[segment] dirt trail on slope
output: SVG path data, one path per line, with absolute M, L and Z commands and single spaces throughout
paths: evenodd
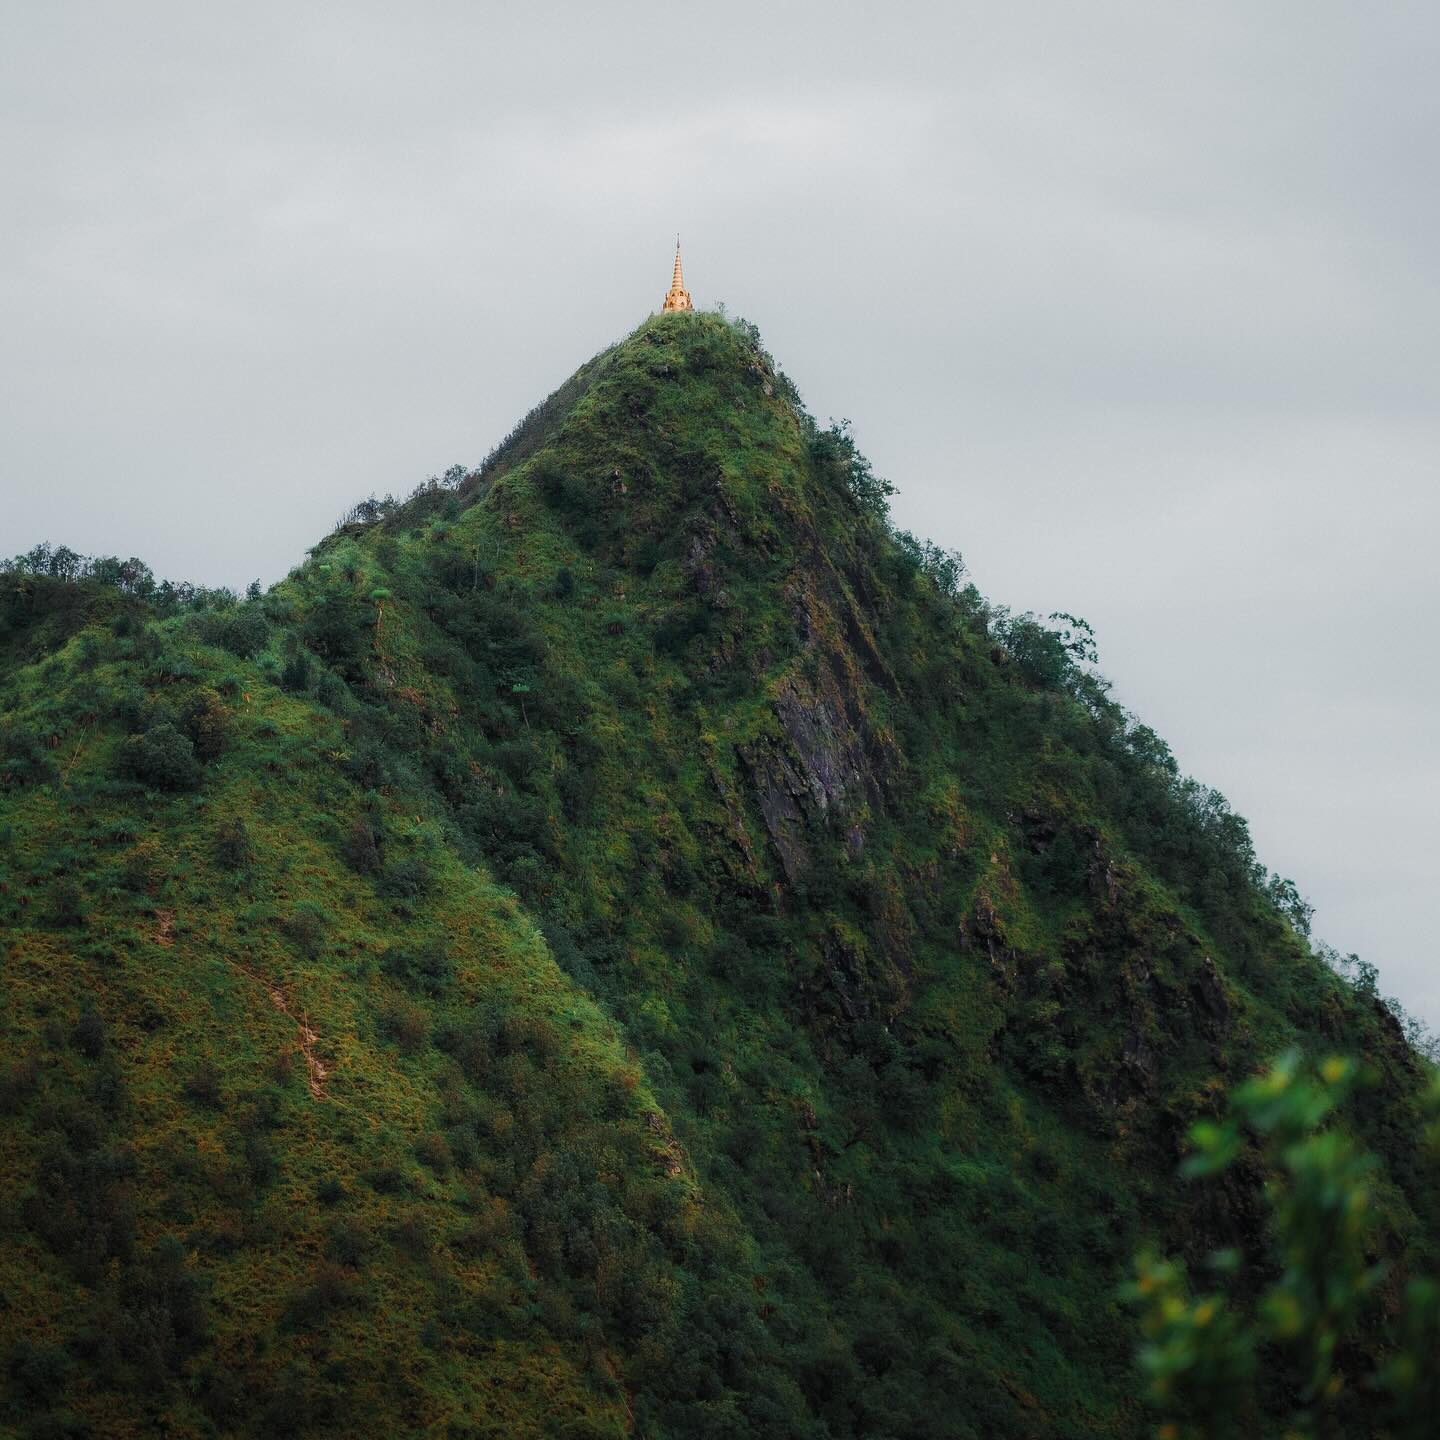
M 329 1100 L 336 1103 L 324 1087 L 334 1070 L 316 1053 L 319 1035 L 309 1024 L 308 1011 L 302 1010 L 298 1017 L 283 987 L 266 979 L 235 960 L 226 956 L 228 964 L 264 990 L 277 1010 L 296 1024 L 298 1047 L 306 1062 L 307 1082 L 312 1098 L 318 1101 Z M 158 908 L 154 911 L 156 929 L 153 939 L 156 944 L 166 947 L 173 945 L 176 915 L 173 908 Z
M 313 1098 L 318 1101 L 332 1100 L 325 1087 L 333 1070 L 315 1052 L 320 1036 L 309 1024 L 308 1011 L 302 1010 L 297 1018 L 292 1005 L 283 988 L 277 983 L 268 981 L 231 958 L 228 963 L 245 976 L 263 988 L 276 1008 L 296 1025 L 298 1047 L 306 1062 L 308 1087 Z

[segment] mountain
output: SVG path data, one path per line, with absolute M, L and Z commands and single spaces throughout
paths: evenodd
M 400 503 L 366 501 L 283 582 L 247 599 L 157 588 L 140 563 L 22 565 L 0 578 L 0 918 L 3 922 L 0 1228 L 6 1434 L 99 1436 L 324 1435 L 791 1437 L 1110 1437 L 1152 1433 L 1132 1364 L 1137 1327 L 1118 1290 L 1145 1239 L 1197 1260 L 1221 1244 L 1261 1250 L 1261 1164 L 1243 1161 L 1217 1190 L 1175 1180 L 1187 1129 L 1287 1045 L 1360 1055 L 1374 1075 L 1351 1120 L 1386 1165 L 1373 1187 L 1392 1257 L 1428 1256 L 1438 1217 L 1411 1144 L 1425 1072 L 1388 1010 L 1315 959 L 1221 796 L 1181 776 L 1162 741 L 1109 700 L 1080 621 L 1052 627 L 987 606 L 954 557 L 887 526 L 885 490 L 842 428 L 818 428 L 746 323 L 684 313 L 657 317 L 580 369 L 474 473 L 457 472 Z

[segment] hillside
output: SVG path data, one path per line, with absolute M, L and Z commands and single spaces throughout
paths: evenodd
M 745 324 L 686 313 L 655 318 L 581 369 L 478 470 L 395 505 L 364 504 L 282 584 L 242 602 L 155 595 L 141 582 L 0 575 L 0 1013 L 5 1434 L 106 1436 L 325 1435 L 788 1437 L 1102 1437 L 1150 1434 L 1132 1365 L 1136 1326 L 1117 1289 L 1146 1237 L 1196 1259 L 1220 1244 L 1259 1248 L 1259 1166 L 1241 1167 L 1218 1197 L 1174 1180 L 1186 1130 L 1268 1057 L 1293 1043 L 1361 1055 L 1375 1073 L 1353 1120 L 1387 1165 L 1374 1187 L 1393 1255 L 1426 1256 L 1438 1216 L 1410 1145 L 1424 1072 L 1387 1010 L 1317 962 L 1279 907 L 1239 820 L 1216 794 L 1181 777 L 1161 740 L 1113 704 L 1084 658 L 1087 637 L 987 607 L 951 557 L 888 529 L 881 484 L 841 430 L 819 430 Z

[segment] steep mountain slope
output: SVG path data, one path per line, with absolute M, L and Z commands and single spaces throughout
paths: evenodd
M 394 506 L 364 506 L 268 596 L 198 609 L 35 575 L 4 576 L 0 737 L 4 1038 L 6 1424 L 40 1433 L 800 1436 L 1105 1436 L 1144 1433 L 1118 1281 L 1145 1235 L 1190 1252 L 1256 1244 L 1258 1169 L 1243 1169 L 1219 1203 L 1173 1184 L 1184 1131 L 1266 1056 L 1294 1041 L 1363 1054 L 1376 1073 L 1356 1121 L 1389 1165 L 1379 1190 L 1396 1255 L 1424 1252 L 1436 1218 L 1407 1146 L 1422 1070 L 1384 1009 L 1315 962 L 1266 893 L 1243 826 L 1214 794 L 1180 779 L 1162 743 L 1112 705 L 1061 633 L 988 609 L 947 557 L 884 526 L 882 488 L 842 431 L 817 430 L 748 327 L 700 314 L 659 317 L 579 371 L 477 473 Z

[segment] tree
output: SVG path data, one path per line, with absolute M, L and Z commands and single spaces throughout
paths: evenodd
M 1093 627 L 1084 619 L 1065 612 L 1051 612 L 1048 618 L 1052 621 L 1060 621 L 1064 624 L 1056 629 L 1061 645 L 1073 660 L 1093 664 L 1098 663 L 1098 654 Z
M 1266 885 L 1266 893 L 1271 902 L 1301 937 L 1306 938 L 1310 936 L 1314 907 L 1302 896 L 1293 880 L 1272 873 Z
M 816 428 L 811 437 L 810 447 L 812 460 L 822 477 L 836 481 L 845 486 L 863 510 L 883 519 L 888 511 L 888 498 L 896 492 L 894 486 L 874 472 L 871 462 L 860 452 L 850 432 L 851 421 L 843 419 L 824 430 Z

